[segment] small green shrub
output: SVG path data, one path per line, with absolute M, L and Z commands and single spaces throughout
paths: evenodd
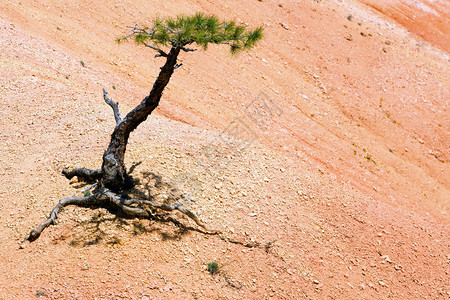
M 209 264 L 208 262 L 207 268 L 208 272 L 212 275 L 214 275 L 218 273 L 219 269 L 219 267 L 217 263 L 215 262 L 210 262 Z

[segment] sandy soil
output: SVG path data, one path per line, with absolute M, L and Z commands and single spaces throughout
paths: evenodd
M 446 299 L 450 298 L 450 167 L 450 90 L 448 1 L 325 1 L 143 1 L 4 1 L 0 1 L 0 264 L 0 299 L 28 299 L 39 297 L 58 299 Z M 141 163 L 133 173 L 144 185 L 161 176 L 164 184 L 161 189 L 148 191 L 163 197 L 173 192 L 173 187 L 190 196 L 182 201 L 212 228 L 223 230 L 231 239 L 269 243 L 272 247 L 251 249 L 192 231 L 181 231 L 172 224 L 143 220 L 119 220 L 106 211 L 68 207 L 61 215 L 57 226 L 52 226 L 35 242 L 19 248 L 29 230 L 45 219 L 59 199 L 81 191 L 76 181 L 70 184 L 60 175 L 63 167 L 99 167 L 114 124 L 112 113 L 102 99 L 102 86 L 125 113 L 148 93 L 162 60 L 153 58 L 153 53 L 132 43 L 117 45 L 115 39 L 127 33 L 128 25 L 145 24 L 154 17 L 202 11 L 254 25 L 264 24 L 266 37 L 257 48 L 234 58 L 221 46 L 183 55 L 158 111 L 132 135 L 126 164 Z M 271 108 L 270 119 L 255 119 L 250 110 L 266 95 Z M 228 142 L 231 126 L 247 126 L 243 138 L 252 143 Z M 219 263 L 219 273 L 211 276 L 205 267 L 210 261 Z M 217 150 L 215 161 L 208 160 L 204 149 Z M 172 216 L 192 227 L 191 221 L 176 213 Z M 417 18 L 407 18 L 412 11 Z

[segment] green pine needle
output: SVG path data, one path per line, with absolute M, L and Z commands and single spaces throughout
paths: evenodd
M 257 42 L 263 38 L 263 27 L 261 26 L 253 30 L 249 30 L 246 25 L 238 25 L 233 21 L 220 21 L 215 15 L 207 15 L 200 12 L 190 16 L 186 15 L 179 15 L 175 18 L 171 17 L 164 19 L 157 19 L 153 20 L 153 27 L 143 29 L 137 26 L 133 30 L 131 34 L 117 40 L 118 44 L 121 40 L 133 37 L 137 43 L 145 43 L 152 44 L 156 47 L 160 46 L 175 47 L 183 47 L 194 44 L 206 50 L 209 44 L 225 44 L 229 46 L 232 54 L 237 53 L 243 49 L 248 50 L 255 46 Z

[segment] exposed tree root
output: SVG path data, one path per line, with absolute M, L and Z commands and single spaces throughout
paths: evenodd
M 140 194 L 135 198 L 131 198 L 127 195 L 116 193 L 102 186 L 98 179 L 101 175 L 101 170 L 90 170 L 81 168 L 70 171 L 64 169 L 63 174 L 70 179 L 77 175 L 81 181 L 82 180 L 89 182 L 97 181 L 82 191 L 85 197 L 68 197 L 60 200 L 50 214 L 48 218 L 35 229 L 33 229 L 25 240 L 26 241 L 32 242 L 39 238 L 42 232 L 48 227 L 55 224 L 59 214 L 66 206 L 73 205 L 81 207 L 94 208 L 105 208 L 118 215 L 128 218 L 150 219 L 162 222 L 169 222 L 185 231 L 195 231 L 207 235 L 216 235 L 223 241 L 243 246 L 249 248 L 262 248 L 268 253 L 274 242 L 263 244 L 254 241 L 246 242 L 233 239 L 226 236 L 222 231 L 214 230 L 209 230 L 201 220 L 192 212 L 185 207 L 178 203 L 170 204 L 160 204 L 148 199 L 138 199 L 145 195 Z M 195 222 L 198 227 L 193 227 L 185 225 L 176 219 L 166 214 L 157 213 L 158 211 L 171 212 L 177 210 Z M 91 192 L 90 192 L 95 186 L 95 189 Z
M 209 230 L 201 220 L 192 212 L 178 203 L 171 205 L 159 204 L 147 199 L 140 199 L 126 198 L 125 196 L 119 195 L 105 188 L 98 188 L 93 191 L 92 195 L 81 197 L 70 197 L 61 199 L 51 212 L 47 220 L 43 222 L 35 229 L 31 230 L 30 234 L 25 240 L 31 242 L 35 241 L 48 226 L 55 224 L 59 214 L 65 206 L 73 205 L 81 207 L 104 208 L 115 211 L 118 214 L 128 218 L 150 219 L 162 222 L 169 222 L 184 230 L 195 231 L 207 235 L 215 235 L 226 242 L 240 245 L 249 248 L 264 248 L 268 253 L 268 249 L 272 246 L 272 241 L 266 244 L 262 244 L 254 241 L 250 242 L 245 242 L 228 238 L 223 232 L 216 230 Z M 153 213 L 159 210 L 170 212 L 177 210 L 193 220 L 199 227 L 195 227 L 187 226 L 172 217 L 165 217 L 165 215 Z M 86 191 L 97 185 L 93 184 Z
M 41 223 L 37 228 L 32 230 L 26 240 L 31 241 L 29 242 L 35 241 L 48 226 L 55 224 L 58 214 L 62 211 L 65 206 L 72 205 L 83 207 L 105 208 L 109 209 L 114 208 L 118 213 L 130 218 L 152 219 L 156 218 L 152 211 L 161 210 L 170 212 L 175 210 L 179 211 L 191 219 L 205 231 L 196 230 L 198 231 L 210 234 L 212 233 L 216 233 L 216 231 L 209 231 L 203 223 L 198 218 L 195 214 L 178 203 L 171 205 L 159 204 L 149 200 L 131 199 L 120 196 L 113 192 L 105 188 L 101 188 L 93 191 L 92 195 L 83 197 L 70 197 L 62 199 L 59 202 L 49 215 L 48 219 Z M 179 225 L 180 224 L 177 220 L 175 224 Z M 94 186 L 93 184 L 90 188 Z
M 228 286 L 232 287 L 233 288 L 237 288 L 235 289 L 241 290 L 243 286 L 243 284 L 241 284 L 238 286 L 231 281 L 226 274 L 223 274 L 225 280 Z
M 166 217 L 166 218 L 159 216 L 154 215 L 153 219 L 162 222 L 171 222 L 176 226 L 184 230 L 195 231 L 207 235 L 216 235 L 222 240 L 229 243 L 240 245 L 247 248 L 260 248 L 269 249 L 273 245 L 273 241 L 266 244 L 262 244 L 254 241 L 250 242 L 245 242 L 229 238 L 222 231 L 214 230 L 203 230 L 199 228 L 184 225 L 184 224 L 177 220 L 171 217 Z M 268 254 L 268 249 L 267 251 Z
M 101 169 L 93 170 L 82 168 L 76 168 L 74 169 L 69 171 L 68 169 L 64 169 L 62 170 L 62 174 L 69 180 L 76 176 L 78 177 L 80 181 L 93 182 L 97 181 L 98 180 L 102 177 L 102 171 Z
M 70 197 L 62 199 L 59 202 L 50 214 L 47 220 L 41 223 L 37 228 L 32 230 L 29 235 L 26 239 L 31 242 L 36 240 L 40 236 L 44 229 L 50 225 L 55 224 L 58 215 L 65 206 L 72 205 L 76 205 L 82 207 L 89 207 L 98 202 L 98 198 L 97 195 L 93 195 L 85 197 Z

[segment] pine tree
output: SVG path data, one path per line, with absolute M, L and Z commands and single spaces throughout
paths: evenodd
M 129 136 L 154 110 L 158 106 L 164 90 L 168 83 L 174 71 L 182 65 L 177 63 L 179 52 L 192 52 L 196 50 L 196 46 L 206 50 L 209 44 L 223 44 L 229 46 L 232 55 L 244 50 L 251 49 L 263 37 L 263 28 L 259 27 L 250 31 L 246 26 L 238 25 L 233 21 L 219 21 L 217 17 L 200 13 L 191 16 L 181 15 L 175 18 L 155 19 L 152 23 L 152 27 L 142 27 L 135 25 L 132 29 L 130 34 L 117 40 L 120 43 L 126 40 L 132 39 L 156 52 L 155 57 L 162 57 L 166 60 L 149 93 L 142 101 L 123 118 L 121 118 L 118 104 L 108 98 L 106 90 L 103 89 L 103 96 L 106 103 L 112 107 L 116 123 L 108 147 L 104 152 L 102 165 L 100 169 L 92 170 L 81 168 L 71 170 L 63 169 L 63 175 L 69 179 L 77 176 L 79 180 L 91 183 L 92 194 L 86 191 L 83 197 L 70 197 L 61 199 L 51 213 L 47 220 L 31 231 L 26 240 L 33 241 L 37 239 L 45 228 L 54 223 L 64 206 L 73 205 L 84 207 L 103 207 L 114 210 L 127 217 L 152 218 L 151 211 L 160 210 L 169 211 L 178 210 L 185 214 L 193 220 L 202 228 L 206 229 L 202 222 L 190 211 L 176 203 L 170 206 L 156 203 L 148 199 L 133 199 L 127 196 L 127 191 L 133 187 L 133 179 L 126 169 L 124 159 Z

